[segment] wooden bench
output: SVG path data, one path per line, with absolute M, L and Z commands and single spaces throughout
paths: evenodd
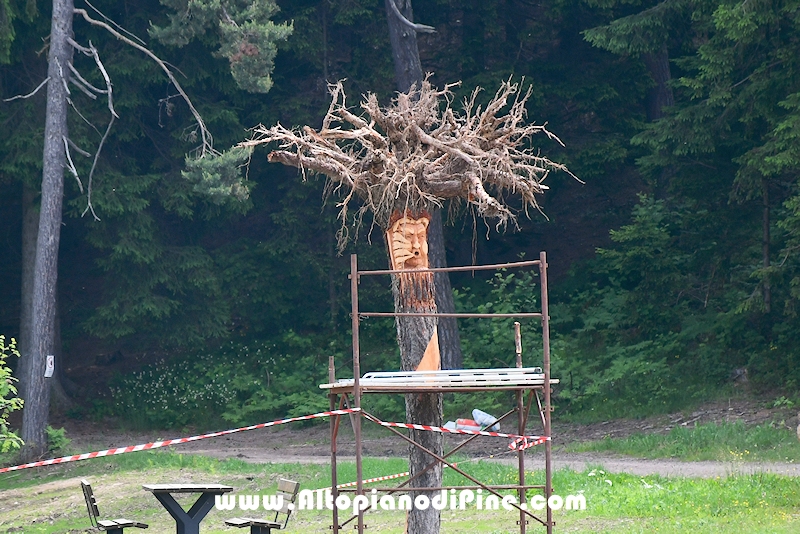
M 125 519 L 103 520 L 99 519 L 100 513 L 90 484 L 87 480 L 82 480 L 81 485 L 90 519 L 91 524 L 93 528 L 98 528 L 112 534 L 123 534 L 123 528 L 148 528 L 147 524 Z
M 285 529 L 287 525 L 292 512 L 299 488 L 299 483 L 297 482 L 285 479 L 280 479 L 278 485 L 277 496 L 282 499 L 282 504 L 279 510 L 276 511 L 274 519 L 271 521 L 262 519 L 242 518 L 235 518 L 225 521 L 226 525 L 237 527 L 250 527 L 250 534 L 270 534 L 272 530 L 280 530 Z M 283 514 L 285 517 L 282 522 L 278 520 Z

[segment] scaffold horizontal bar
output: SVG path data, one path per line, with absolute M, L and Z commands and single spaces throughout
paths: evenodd
M 358 276 L 396 274 L 409 273 L 432 272 L 464 272 L 486 270 L 494 270 L 504 268 L 518 268 L 532 266 L 540 264 L 540 260 L 530 260 L 526 261 L 499 264 L 447 267 L 436 268 L 418 269 L 383 270 L 357 271 Z
M 504 313 L 448 313 L 426 312 L 359 312 L 359 317 L 434 317 L 457 318 L 524 318 L 528 317 L 541 318 L 542 314 L 538 312 Z

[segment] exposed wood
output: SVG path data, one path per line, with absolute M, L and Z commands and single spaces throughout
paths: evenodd
M 391 269 L 429 269 L 427 233 L 430 220 L 427 213 L 415 214 L 408 211 L 399 211 L 392 215 L 386 237 Z M 436 317 L 396 317 L 396 323 L 402 370 L 408 371 L 438 370 L 440 366 Z M 395 302 L 395 309 L 399 312 L 436 312 L 434 277 L 432 272 L 406 272 L 394 275 L 392 285 Z M 442 426 L 443 422 L 442 395 L 423 392 L 405 395 L 406 411 L 406 420 L 411 423 L 427 425 Z M 425 470 L 432 458 L 412 445 L 409 449 L 409 467 L 413 480 L 409 487 L 427 487 L 441 485 L 441 464 Z M 438 532 L 440 524 L 440 515 L 427 510 L 412 509 L 407 516 L 407 533 L 427 533 Z M 443 454 L 443 438 L 435 433 L 414 430 L 410 430 L 410 436 L 437 454 Z M 431 498 L 434 494 L 430 492 L 427 496 Z
M 456 318 L 438 316 L 437 330 L 441 360 L 441 369 L 460 369 L 463 365 L 463 360 L 457 322 Z M 447 267 L 443 230 L 442 215 L 442 209 L 433 209 L 430 215 L 431 222 L 428 230 L 429 262 L 432 267 L 437 268 Z M 434 272 L 435 295 L 437 310 L 446 313 L 455 313 L 455 305 L 449 277 L 446 272 Z
M 523 210 L 539 208 L 536 196 L 547 188 L 543 183 L 551 170 L 568 171 L 565 166 L 552 162 L 530 144 L 534 136 L 541 135 L 560 143 L 543 125 L 525 124 L 525 104 L 532 94 L 530 89 L 521 93 L 519 84 L 505 81 L 486 107 L 476 105 L 477 89 L 465 103 L 461 113 L 455 114 L 450 106 L 452 96 L 448 87 L 437 91 L 425 80 L 421 88 L 399 95 L 389 107 L 382 108 L 373 94 L 367 94 L 361 104 L 366 117 L 356 117 L 347 107 L 343 86 L 339 83 L 331 87 L 332 101 L 319 132 L 308 127 L 292 131 L 280 125 L 256 128 L 252 139 L 239 145 L 246 149 L 277 143 L 280 147 L 269 154 L 269 160 L 327 176 L 344 197 L 340 204 L 340 219 L 345 225 L 350 204 L 356 196 L 361 198 L 360 211 L 372 210 L 378 223 L 387 229 L 392 212 L 407 210 L 417 213 L 439 209 L 447 199 L 461 200 L 473 206 L 481 216 L 497 218 L 499 226 L 516 219 L 517 215 L 505 202 L 505 197 L 518 196 Z

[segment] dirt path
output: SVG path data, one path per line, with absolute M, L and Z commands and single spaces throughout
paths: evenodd
M 691 413 L 666 415 L 639 420 L 615 420 L 584 425 L 570 424 L 554 424 L 554 467 L 580 470 L 602 466 L 607 472 L 623 472 L 638 475 L 705 477 L 725 476 L 734 473 L 768 472 L 800 477 L 800 465 L 792 463 L 696 462 L 684 462 L 673 459 L 652 460 L 593 453 L 566 453 L 560 450 L 564 444 L 601 439 L 607 436 L 622 437 L 638 432 L 664 433 L 677 426 L 726 421 L 742 421 L 748 424 L 758 424 L 768 421 L 783 421 L 787 426 L 797 424 L 794 414 L 784 413 L 779 409 L 768 409 L 756 401 L 738 400 L 710 404 Z M 220 458 L 236 458 L 255 463 L 327 463 L 329 459 L 329 432 L 327 424 L 308 427 L 284 426 L 243 432 L 221 437 L 206 439 L 174 447 L 175 452 L 199 454 Z M 192 435 L 175 431 L 147 432 L 130 432 L 109 430 L 109 426 L 77 421 L 63 421 L 77 453 Z M 366 426 L 363 447 L 365 456 L 380 457 L 407 456 L 407 446 L 404 441 L 372 426 Z M 474 459 L 484 458 L 513 463 L 515 458 L 508 452 L 505 439 L 479 437 L 461 450 L 463 454 Z M 355 452 L 351 428 L 343 423 L 340 434 L 338 455 L 341 460 L 352 460 Z M 536 448 L 528 452 L 530 469 L 541 469 L 544 451 Z M 445 435 L 447 450 L 463 441 L 463 437 Z

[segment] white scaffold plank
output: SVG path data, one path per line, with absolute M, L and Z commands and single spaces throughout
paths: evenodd
M 405 386 L 450 387 L 490 386 L 541 385 L 544 381 L 544 375 L 539 367 L 526 368 L 468 369 L 460 370 L 371 372 L 364 375 L 359 382 L 362 387 Z M 344 379 L 331 384 L 322 384 L 319 388 L 328 389 L 351 387 L 354 383 L 354 379 Z M 553 384 L 558 380 L 551 380 Z

